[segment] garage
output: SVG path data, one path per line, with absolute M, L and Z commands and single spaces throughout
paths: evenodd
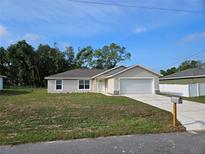
M 120 94 L 152 94 L 153 92 L 153 79 L 120 79 Z

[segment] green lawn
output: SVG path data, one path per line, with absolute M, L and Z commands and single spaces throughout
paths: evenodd
M 27 89 L 11 89 L 0 92 L 0 144 L 16 144 L 41 141 L 61 140 L 81 138 L 86 138 L 103 136 L 120 135 L 143 133 L 155 133 L 179 131 L 184 131 L 184 129 L 181 125 L 176 129 L 172 127 L 172 114 L 159 109 L 125 97 L 115 97 L 105 96 L 101 94 L 88 93 L 84 94 L 47 94 L 46 89 L 35 89 L 31 90 Z
M 183 97 L 183 99 L 197 102 L 202 103 L 204 103 L 205 105 L 205 96 L 201 96 L 197 97 Z
M 205 96 L 201 96 L 197 97 L 182 97 L 183 100 L 194 101 L 195 102 L 204 103 L 205 105 Z M 160 93 L 160 95 L 169 96 L 170 97 L 175 95 L 165 94 Z

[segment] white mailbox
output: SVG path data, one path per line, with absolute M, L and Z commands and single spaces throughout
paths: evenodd
M 172 96 L 171 98 L 171 102 L 174 103 L 178 104 L 182 104 L 182 102 L 183 102 L 181 97 Z

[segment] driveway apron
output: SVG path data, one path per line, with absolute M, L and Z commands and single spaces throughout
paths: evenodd
M 189 101 L 183 100 L 183 104 L 178 104 L 177 107 L 177 112 L 178 116 L 177 119 L 185 126 L 187 130 L 205 130 L 205 104 L 200 103 L 196 102 Z M 172 105 L 173 105 L 170 100 L 170 97 L 160 95 L 152 94 L 128 94 L 130 95 L 125 95 L 125 96 L 142 102 L 159 108 L 167 111 L 172 112 Z

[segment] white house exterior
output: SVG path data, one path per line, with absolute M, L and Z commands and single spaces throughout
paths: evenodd
M 178 96 L 191 97 L 201 96 L 205 96 L 205 83 L 197 83 L 193 84 L 160 84 L 160 92 L 167 94 L 178 95 Z
M 205 69 L 200 69 L 196 68 L 194 69 L 190 69 L 176 73 L 175 73 L 171 75 L 160 78 L 160 91 L 161 93 L 170 94 L 188 97 L 205 96 Z
M 5 76 L 0 75 L 0 90 L 3 90 L 3 78 L 5 78 Z
M 159 90 L 159 77 L 160 75 L 143 67 L 138 65 L 135 65 L 130 67 L 121 66 L 111 69 L 107 70 L 85 69 L 78 69 L 72 70 L 57 74 L 46 77 L 48 85 L 48 93 L 61 93 L 84 92 L 93 92 L 117 95 L 130 94 L 152 94 Z

